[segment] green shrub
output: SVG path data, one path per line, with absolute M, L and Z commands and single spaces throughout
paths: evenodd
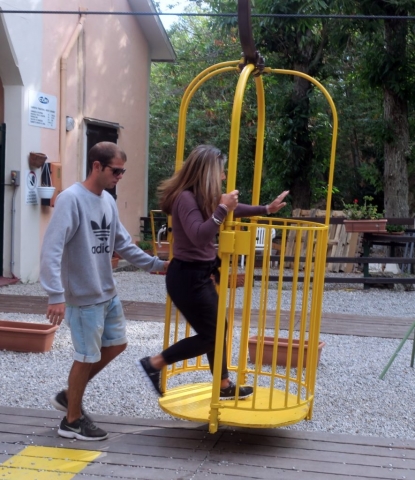
M 153 247 L 152 242 L 151 242 L 144 240 L 142 241 L 137 241 L 136 244 L 138 247 L 145 251 L 152 251 L 153 249 Z

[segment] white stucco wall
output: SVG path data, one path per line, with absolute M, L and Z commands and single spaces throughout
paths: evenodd
M 16 70 L 12 76 L 3 71 L 8 65 L 1 65 L 0 70 L 4 87 L 4 120 L 7 126 L 6 157 L 6 183 L 12 169 L 21 170 L 22 186 L 17 187 L 16 198 L 16 210 L 14 236 L 14 248 L 15 254 L 13 271 L 18 277 L 28 281 L 35 281 L 38 277 L 38 255 L 40 244 L 39 234 L 40 208 L 25 204 L 24 174 L 28 168 L 28 153 L 33 150 L 38 151 L 41 144 L 41 134 L 40 129 L 28 126 L 28 90 L 33 89 L 40 89 L 42 82 L 42 16 L 34 14 L 3 14 L 3 24 L 10 42 L 1 46 L 14 58 L 16 65 L 11 68 Z M 10 276 L 11 230 L 11 203 L 13 188 L 7 186 L 5 194 L 5 217 L 4 274 Z M 39 10 L 42 6 L 41 0 L 21 0 L 11 1 L 0 0 L 0 9 Z
M 139 233 L 139 217 L 146 214 L 148 143 L 148 96 L 150 69 L 150 47 L 135 17 L 131 16 L 101 16 L 87 15 L 83 29 L 68 58 L 67 69 L 67 100 L 62 113 L 76 119 L 75 129 L 65 134 L 66 147 L 62 165 L 64 188 L 84 179 L 86 147 L 84 116 L 117 123 L 125 128 L 120 129 L 118 143 L 127 153 L 127 173 L 117 187 L 118 203 L 121 220 L 133 237 Z M 17 188 L 14 247 L 15 255 L 13 273 L 26 283 L 38 280 L 40 248 L 46 226 L 53 211 L 52 207 L 26 205 L 25 173 L 28 169 L 28 155 L 30 151 L 44 152 L 52 162 L 59 161 L 59 134 L 60 58 L 79 20 L 79 15 L 52 15 L 21 13 L 3 15 L 4 30 L 9 45 L 2 44 L 0 55 L 0 74 L 4 87 L 4 120 L 7 127 L 6 180 L 12 169 L 21 170 L 22 186 Z M 56 0 L 0 0 L 0 9 L 39 10 L 55 10 L 78 11 L 81 6 L 89 10 L 130 11 L 129 0 L 112 0 L 104 3 L 100 0 L 67 0 L 57 8 Z M 29 126 L 29 94 L 31 90 L 56 96 L 58 101 L 57 129 L 51 129 Z M 10 276 L 10 236 L 12 187 L 6 187 L 5 217 L 4 276 Z

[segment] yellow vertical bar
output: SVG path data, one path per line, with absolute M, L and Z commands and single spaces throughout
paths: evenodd
M 235 190 L 239 139 L 240 125 L 243 97 L 248 79 L 255 67 L 251 64 L 248 64 L 243 70 L 239 78 L 235 94 L 231 123 L 230 144 L 229 151 L 227 191 Z M 230 221 L 233 219 L 233 212 L 228 217 Z
M 155 229 L 155 225 L 154 214 L 156 213 L 160 213 L 161 215 L 162 211 L 160 210 L 151 210 L 150 213 L 151 226 L 152 236 L 153 251 L 155 256 L 157 256 L 158 249 L 156 248 L 158 247 L 157 242 L 157 237 Z
M 289 375 L 292 356 L 293 336 L 295 324 L 296 310 L 297 288 L 299 272 L 300 262 L 301 245 L 302 231 L 301 227 L 296 227 L 296 242 L 295 247 L 293 269 L 292 292 L 289 319 L 288 346 L 287 344 L 287 365 L 286 369 L 287 373 L 285 392 L 285 406 L 288 406 L 288 396 L 290 392 L 290 375 Z
M 234 100 L 231 125 L 229 157 L 227 191 L 235 190 L 239 135 L 243 97 L 249 77 L 254 68 L 254 65 L 248 65 L 243 70 L 238 80 Z M 209 430 L 212 434 L 217 430 L 219 422 L 219 401 L 223 348 L 215 348 L 213 380 L 210 415 L 209 422 Z M 226 280 L 221 282 L 219 290 L 219 298 L 217 328 L 215 345 L 223 345 L 224 341 L 224 334 L 226 318 L 226 309 L 227 279 L 230 263 L 230 252 L 227 252 L 221 255 L 221 271 L 226 272 Z M 233 228 L 233 211 L 228 216 L 224 226 L 225 231 Z
M 249 255 L 245 264 L 245 282 L 243 302 L 242 310 L 241 343 L 243 345 L 248 342 L 250 323 L 250 318 L 252 306 L 253 280 L 254 271 L 253 268 L 253 262 L 251 262 L 251 255 Z M 253 381 L 254 389 L 254 393 L 253 404 L 255 404 L 256 394 L 256 390 L 255 388 L 257 384 L 258 374 L 259 373 L 257 367 L 259 363 L 258 358 L 260 351 L 259 345 L 258 344 L 256 356 L 257 356 L 255 372 Z M 247 227 L 251 235 L 251 239 L 250 246 L 255 245 L 255 239 L 256 225 L 251 224 L 247 224 Z M 259 337 L 257 341 L 260 341 Z M 259 326 L 260 322 L 258 322 Z
M 287 228 L 282 228 L 281 248 L 280 252 L 279 273 L 279 277 L 277 290 L 276 303 L 276 310 L 274 324 L 274 329 L 275 343 L 273 351 L 272 358 L 271 378 L 270 385 L 274 385 L 276 373 L 276 367 L 278 351 L 278 344 L 280 327 L 281 317 L 282 292 L 283 286 L 283 279 L 285 264 L 285 256 L 287 236 Z M 270 402 L 273 402 L 273 397 L 274 389 L 271 389 L 270 396 Z M 282 225 L 286 227 L 287 223 L 285 221 Z
M 163 350 L 168 348 L 170 340 L 171 317 L 172 315 L 172 303 L 171 298 L 167 295 L 165 315 L 165 322 L 163 340 Z M 167 386 L 167 375 L 168 371 L 167 367 L 163 367 L 161 374 L 161 390 L 163 393 L 166 392 Z M 169 369 L 174 372 L 174 365 Z M 176 311 L 176 316 L 180 315 Z
M 260 198 L 260 191 L 262 174 L 263 160 L 263 150 L 265 126 L 265 99 L 262 75 L 255 77 L 258 109 L 257 107 L 257 132 L 256 147 L 254 169 L 252 200 L 252 205 L 258 205 Z
M 309 388 L 314 397 L 316 376 L 317 372 L 317 353 L 321 322 L 322 306 L 324 287 L 324 277 L 327 252 L 328 228 L 327 224 L 324 229 L 318 231 L 317 236 L 317 241 L 318 247 L 316 251 L 314 279 L 313 290 L 315 289 L 315 296 L 313 294 L 310 312 L 310 317 L 313 324 L 313 328 L 310 327 L 310 337 L 311 349 L 310 354 L 315 360 L 315 368 L 307 372 Z M 313 397 L 310 407 L 307 418 L 311 420 L 313 411 L 314 399 Z
M 303 292 L 301 314 L 300 318 L 299 339 L 299 351 L 297 369 L 297 378 L 298 388 L 297 401 L 299 402 L 301 398 L 301 390 L 300 386 L 303 372 L 303 364 L 305 353 L 305 342 L 308 313 L 309 294 L 311 281 L 311 274 L 313 262 L 312 254 L 313 256 L 314 238 L 315 240 L 314 230 L 307 230 L 307 239 L 306 256 L 304 270 Z M 313 368 L 313 365 L 309 362 L 310 357 L 307 353 L 307 369 Z

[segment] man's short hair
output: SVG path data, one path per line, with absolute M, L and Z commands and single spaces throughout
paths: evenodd
M 103 141 L 96 144 L 89 150 L 87 158 L 87 164 L 88 172 L 91 172 L 94 161 L 99 161 L 103 168 L 111 164 L 112 158 L 117 158 L 121 159 L 125 162 L 127 161 L 127 157 L 124 151 L 119 148 L 115 143 Z

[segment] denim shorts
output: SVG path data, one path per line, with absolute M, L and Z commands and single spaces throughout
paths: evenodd
M 84 363 L 97 363 L 101 358 L 101 348 L 127 344 L 126 331 L 126 322 L 119 297 L 115 296 L 111 300 L 94 305 L 78 306 L 66 305 L 65 320 L 70 329 L 74 350 L 74 360 Z

